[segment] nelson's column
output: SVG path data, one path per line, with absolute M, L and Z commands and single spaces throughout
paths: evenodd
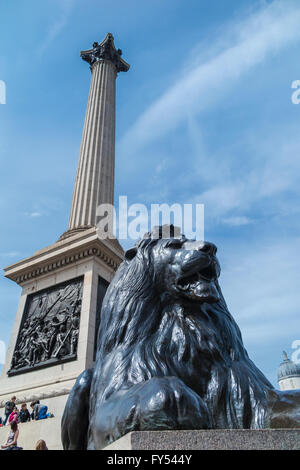
M 97 207 L 103 203 L 113 204 L 114 190 L 115 130 L 115 80 L 118 73 L 128 71 L 129 65 L 121 57 L 122 51 L 115 48 L 112 34 L 108 33 L 101 43 L 94 42 L 92 49 L 80 52 L 82 59 L 89 63 L 92 75 L 69 221 L 68 229 L 57 242 L 6 268 L 4 275 L 22 287 L 21 297 L 0 381 L 0 408 L 13 395 L 17 395 L 17 403 L 29 403 L 35 399 L 40 399 L 56 417 L 46 420 L 43 425 L 55 430 L 47 433 L 49 448 L 60 448 L 60 420 L 67 397 L 77 377 L 83 370 L 92 366 L 94 361 L 96 332 L 100 319 L 99 315 L 104 294 L 109 283 L 123 256 L 123 250 L 115 238 L 100 239 L 96 229 L 97 218 L 96 213 Z M 2 408 L 0 415 L 5 415 Z

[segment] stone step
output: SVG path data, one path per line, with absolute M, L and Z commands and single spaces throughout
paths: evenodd
M 46 443 L 49 450 L 62 450 L 60 427 L 61 427 L 61 418 L 55 417 L 41 420 L 18 424 L 19 430 L 18 446 L 23 447 L 24 450 L 34 450 L 35 445 L 38 440 L 43 439 Z M 10 425 L 0 427 L 0 445 L 4 444 L 10 431 Z

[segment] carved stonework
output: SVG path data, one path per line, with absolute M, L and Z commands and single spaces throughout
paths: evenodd
M 29 296 L 25 307 L 18 337 L 13 356 L 10 370 L 8 371 L 8 375 L 15 375 L 19 373 L 29 372 L 35 369 L 54 365 L 76 359 L 77 355 L 77 347 L 79 331 L 83 282 L 83 278 L 81 277 L 38 292 Z
M 105 38 L 99 45 L 98 42 L 94 42 L 92 50 L 81 51 L 80 56 L 81 54 L 82 59 L 89 63 L 92 68 L 93 64 L 101 60 L 106 60 L 112 62 L 115 66 L 118 72 L 127 72 L 131 66 L 121 58 L 122 52 L 120 49 L 115 48 L 113 35 L 108 32 Z
M 33 279 L 37 278 L 48 273 L 69 265 L 73 264 L 82 259 L 91 257 L 93 256 L 98 258 L 104 262 L 107 266 L 112 267 L 114 271 L 118 268 L 118 263 L 113 258 L 103 251 L 96 247 L 92 248 L 81 250 L 74 253 L 72 255 L 62 256 L 54 262 L 49 263 L 42 265 L 42 263 L 39 267 L 18 275 L 18 274 L 6 276 L 13 280 L 17 283 L 22 285 L 23 282 Z

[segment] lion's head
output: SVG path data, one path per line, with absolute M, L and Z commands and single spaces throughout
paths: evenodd
M 125 258 L 109 287 L 103 302 L 98 340 L 98 350 L 96 362 L 96 373 L 93 388 L 98 397 L 98 403 L 106 400 L 113 394 L 154 377 L 174 376 L 179 378 L 202 398 L 213 411 L 216 427 L 262 427 L 266 393 L 272 386 L 251 361 L 243 345 L 240 330 L 229 312 L 219 286 L 220 265 L 216 257 L 217 248 L 212 243 L 189 240 L 182 235 L 165 239 L 149 233 L 131 249 L 126 252 Z
M 164 296 L 171 296 L 173 300 L 178 299 L 196 302 L 217 302 L 220 298 L 217 286 L 217 280 L 220 274 L 220 266 L 216 257 L 217 247 L 211 243 L 207 242 L 190 241 L 183 237 L 156 240 L 154 244 L 150 242 L 151 248 L 151 262 L 153 266 L 153 281 L 159 293 Z M 138 246 L 130 250 L 126 254 L 127 259 L 130 259 L 137 254 L 139 249 L 143 246 L 149 246 L 149 242 L 141 242 Z

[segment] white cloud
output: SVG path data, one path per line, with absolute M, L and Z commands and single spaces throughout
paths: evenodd
M 47 31 L 46 35 L 44 39 L 40 45 L 37 51 L 38 56 L 42 56 L 55 38 L 58 36 L 67 23 L 72 9 L 74 4 L 74 0 L 59 0 L 58 5 L 58 9 L 59 13 L 56 20 L 52 23 Z
M 209 206 L 210 215 L 221 215 L 226 213 L 234 209 L 240 208 L 241 204 L 241 194 L 243 193 L 245 184 L 241 183 L 233 185 L 230 184 L 221 186 L 217 185 L 212 187 L 195 198 L 200 202 L 205 204 Z
M 155 168 L 155 174 L 160 174 L 166 170 L 168 164 L 168 160 L 166 157 L 159 162 Z
M 295 338 L 299 337 L 300 327 L 299 306 L 300 302 L 299 283 L 299 264 L 300 238 L 291 238 L 273 242 L 269 240 L 260 240 L 259 244 L 242 242 L 223 254 L 223 271 L 220 281 L 229 309 L 234 316 L 241 328 L 245 341 L 249 344 L 263 347 L 265 343 L 278 343 L 284 338 Z
M 275 125 L 268 129 L 259 129 L 255 128 L 246 136 L 241 134 L 238 148 L 233 151 L 232 155 L 224 156 L 224 149 L 206 158 L 209 162 L 208 167 L 219 169 L 210 173 L 210 177 L 206 176 L 204 178 L 209 184 L 206 190 L 194 196 L 194 202 L 205 203 L 206 215 L 219 222 L 235 225 L 243 225 L 257 218 L 260 210 L 269 211 L 272 217 L 283 216 L 298 210 L 298 204 L 295 208 L 289 201 L 292 194 L 299 196 L 299 186 L 300 160 L 295 156 L 299 155 L 300 149 L 297 127 L 294 123 L 287 122 L 278 128 Z M 239 154 L 245 148 L 243 157 L 247 162 L 247 171 L 241 171 L 238 167 L 240 159 Z M 200 178 L 203 166 L 200 166 L 198 173 Z M 268 200 L 270 204 L 269 209 L 266 209 Z M 244 218 L 239 218 L 242 211 Z M 250 216 L 245 212 L 252 211 Z M 266 212 L 262 215 L 267 216 Z
M 191 68 L 182 65 L 182 70 L 178 72 L 180 79 L 172 86 L 141 115 L 120 141 L 120 148 L 126 147 L 132 152 L 165 134 L 187 120 L 190 115 L 196 115 L 209 106 L 211 107 L 225 93 L 227 88 L 232 86 L 251 69 L 259 64 L 271 55 L 279 52 L 300 39 L 300 4 L 287 0 L 283 2 L 276 1 L 244 20 L 235 25 L 235 32 L 229 31 L 223 41 L 227 48 L 218 53 L 215 57 L 205 62 L 195 65 L 195 59 Z
M 31 218 L 37 218 L 42 216 L 42 213 L 37 211 L 32 211 L 34 212 L 25 212 L 24 215 Z
M 4 252 L 0 253 L 0 257 L 6 258 L 7 257 L 14 257 L 21 256 L 21 253 L 16 251 L 12 251 L 8 252 Z
M 254 220 L 250 219 L 249 217 L 243 216 L 231 216 L 233 217 L 224 218 L 222 221 L 224 224 L 232 226 L 239 226 L 248 225 L 254 223 Z

